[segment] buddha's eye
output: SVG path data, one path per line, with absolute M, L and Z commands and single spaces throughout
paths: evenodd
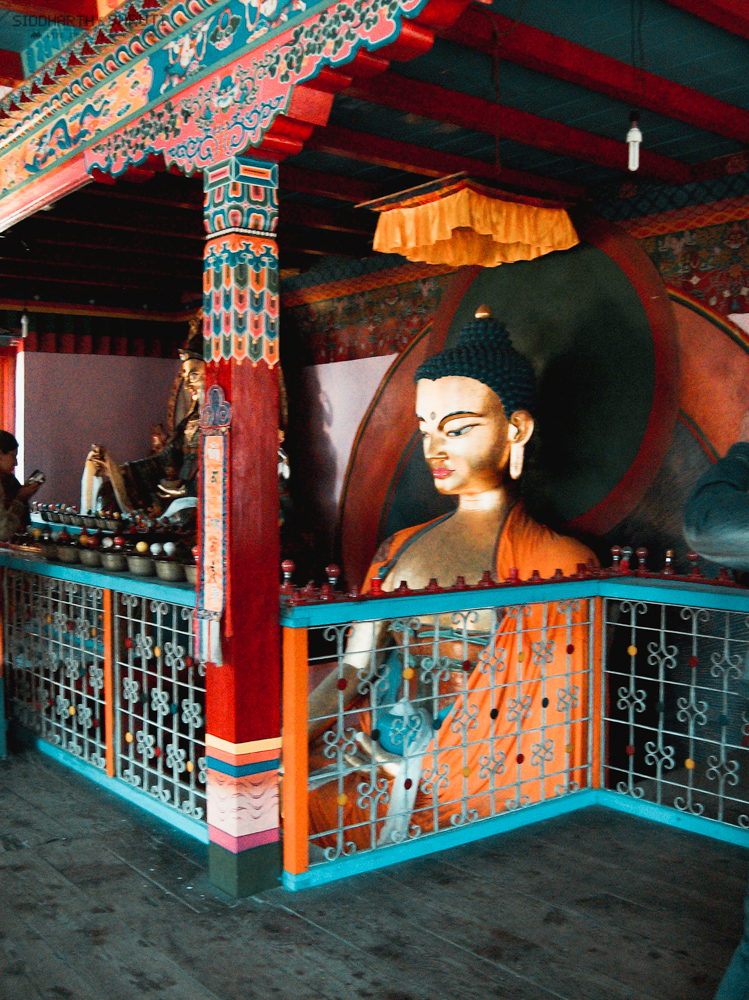
M 467 425 L 460 428 L 453 429 L 446 432 L 446 437 L 457 437 L 465 435 L 468 432 L 476 425 Z

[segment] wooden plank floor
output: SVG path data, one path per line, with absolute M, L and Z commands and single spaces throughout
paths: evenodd
M 296 894 L 277 889 L 237 902 L 212 888 L 207 878 L 205 849 L 33 750 L 0 761 L 0 1000 L 287 1000 L 628 1000 L 694 1000 L 711 998 L 740 934 L 749 859 L 748 851 L 595 808 L 405 865 Z

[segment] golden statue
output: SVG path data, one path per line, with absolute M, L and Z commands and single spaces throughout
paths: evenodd
M 493 608 L 460 619 L 452 613 L 396 623 L 387 621 L 354 623 L 340 670 L 334 670 L 309 695 L 311 773 L 319 769 L 310 791 L 310 818 L 313 832 L 333 831 L 343 823 L 344 840 L 360 847 L 371 847 L 373 818 L 378 846 L 399 841 L 416 827 L 426 833 L 556 795 L 564 780 L 583 783 L 582 762 L 587 751 L 586 706 L 587 631 L 578 612 L 554 604 L 530 606 L 522 622 Z M 363 590 L 369 591 L 373 578 L 385 592 L 395 590 L 403 580 L 412 589 L 424 588 L 435 578 L 446 586 L 462 576 L 467 584 L 477 584 L 488 569 L 501 582 L 514 574 L 527 580 L 536 569 L 543 579 L 560 570 L 566 576 L 594 555 L 578 542 L 535 522 L 526 512 L 517 487 L 524 461 L 524 450 L 534 431 L 535 379 L 531 364 L 515 350 L 504 327 L 493 320 L 484 306 L 460 333 L 456 346 L 426 360 L 416 372 L 416 414 L 426 460 L 439 493 L 458 496 L 457 509 L 429 523 L 402 530 L 383 543 L 369 571 Z M 339 699 L 350 714 L 358 710 L 359 728 L 343 752 L 349 770 L 341 784 L 328 778 Z M 539 765 L 540 753 L 533 747 L 545 732 L 553 745 L 554 767 Z M 552 637 L 542 659 L 533 652 L 543 634 Z M 556 689 L 567 686 L 575 695 L 559 702 Z M 511 699 L 526 699 L 520 722 Z M 336 846 L 334 834 L 314 840 L 322 846 Z M 445 768 L 427 781 L 427 760 L 434 769 Z M 540 690 L 545 683 L 554 696 L 551 704 Z M 355 714 L 347 715 L 343 726 L 354 726 Z M 488 767 L 487 760 L 496 759 L 502 766 Z
M 123 513 L 142 512 L 152 516 L 194 508 L 197 504 L 197 481 L 200 409 L 204 400 L 205 370 L 202 335 L 199 331 L 202 320 L 199 316 L 190 323 L 190 333 L 185 347 L 179 350 L 181 365 L 169 400 L 166 430 L 159 424 L 151 432 L 152 447 L 150 457 L 119 465 L 103 445 L 93 445 L 86 459 L 81 487 L 81 512 L 117 507 Z

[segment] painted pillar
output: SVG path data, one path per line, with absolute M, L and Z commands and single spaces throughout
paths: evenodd
M 278 255 L 276 238 L 278 165 L 234 156 L 205 170 L 204 343 L 207 372 L 201 451 L 201 518 L 198 608 L 202 653 L 207 660 L 206 738 L 210 876 L 215 885 L 234 896 L 247 895 L 277 885 L 280 872 L 278 772 L 281 742 L 280 717 L 279 549 L 277 459 L 278 435 Z

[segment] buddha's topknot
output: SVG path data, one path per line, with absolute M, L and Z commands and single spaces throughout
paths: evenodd
M 500 399 L 507 419 L 518 410 L 526 410 L 534 415 L 536 399 L 536 383 L 532 365 L 513 347 L 505 326 L 491 317 L 487 308 L 483 306 L 477 311 L 475 318 L 467 323 L 459 333 L 456 345 L 426 359 L 415 372 L 414 381 L 422 379 L 435 380 L 449 376 L 461 376 L 475 379 L 492 389 Z

